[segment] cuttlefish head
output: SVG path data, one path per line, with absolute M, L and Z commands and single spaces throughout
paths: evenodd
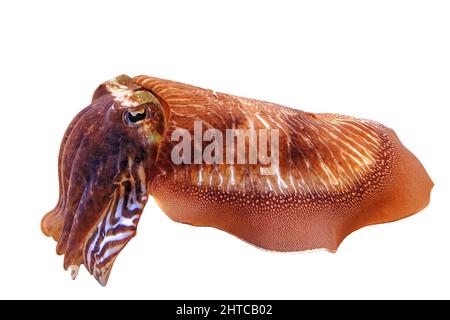
M 126 76 L 120 76 L 103 84 L 96 90 L 91 104 L 77 115 L 69 126 L 62 141 L 58 160 L 60 195 L 57 206 L 42 218 L 41 227 L 43 232 L 57 241 L 57 253 L 64 256 L 64 269 L 70 269 L 73 279 L 77 275 L 80 265 L 84 264 L 87 269 L 102 285 L 106 285 L 115 259 L 127 243 L 136 233 L 137 224 L 149 194 L 149 184 L 158 154 L 159 145 L 165 129 L 165 116 L 163 103 L 155 95 L 133 83 L 132 79 Z

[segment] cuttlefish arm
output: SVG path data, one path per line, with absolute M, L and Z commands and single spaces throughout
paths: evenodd
M 139 218 L 148 196 L 153 196 L 160 207 L 172 220 L 197 226 L 210 226 L 223 230 L 259 247 L 280 251 L 299 251 L 323 248 L 334 252 L 348 234 L 365 226 L 399 220 L 420 211 L 428 204 L 433 183 L 417 158 L 405 148 L 393 130 L 373 121 L 332 114 L 313 114 L 262 101 L 234 96 L 171 81 L 145 76 L 132 78 L 121 76 L 100 86 L 94 95 L 93 102 L 72 121 L 63 139 L 59 159 L 60 198 L 56 208 L 45 216 L 42 222 L 42 231 L 58 241 L 57 253 L 65 255 L 64 266 L 76 271 L 81 263 L 104 285 L 108 279 L 114 260 L 120 251 L 135 234 Z M 233 161 L 226 160 L 231 147 L 237 146 L 244 135 L 241 146 L 247 153 L 247 158 L 240 162 L 238 154 L 232 156 Z M 266 150 L 254 162 L 248 161 L 253 146 Z M 229 129 L 233 129 L 232 144 L 225 146 L 218 137 L 227 137 Z M 189 157 L 193 162 L 174 161 L 173 153 Z M 195 139 L 186 144 L 180 143 L 183 137 L 180 132 Z M 248 134 L 252 131 L 264 134 L 255 137 Z

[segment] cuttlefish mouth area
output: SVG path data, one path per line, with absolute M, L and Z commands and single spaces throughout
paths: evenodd
M 121 122 L 116 119 L 110 119 L 110 110 L 112 103 L 108 99 L 107 103 L 94 104 L 80 112 L 71 123 L 62 141 L 59 158 L 59 176 L 60 196 L 56 207 L 44 216 L 41 226 L 43 232 L 57 241 L 56 251 L 60 255 L 64 255 L 64 268 L 70 271 L 73 279 L 77 275 L 80 265 L 84 264 L 86 268 L 102 285 L 106 285 L 114 261 L 130 239 L 134 237 L 141 214 L 147 200 L 146 171 L 146 149 L 135 142 L 139 137 L 119 136 L 114 124 Z

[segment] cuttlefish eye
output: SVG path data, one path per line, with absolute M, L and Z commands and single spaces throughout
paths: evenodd
M 134 126 L 138 125 L 144 121 L 147 117 L 149 113 L 146 108 L 143 109 L 135 111 L 125 111 L 124 114 L 124 119 L 126 124 L 130 126 Z

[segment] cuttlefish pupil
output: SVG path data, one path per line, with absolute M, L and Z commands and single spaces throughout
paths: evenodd
M 433 183 L 417 158 L 403 146 L 394 131 L 374 121 L 333 114 L 313 114 L 267 102 L 229 95 L 184 84 L 145 76 L 132 78 L 123 75 L 99 85 L 90 104 L 75 117 L 64 134 L 58 158 L 60 196 L 56 207 L 44 216 L 41 226 L 43 232 L 57 241 L 57 253 L 64 256 L 64 266 L 75 279 L 81 264 L 103 285 L 107 283 L 113 264 L 119 253 L 135 234 L 141 214 L 150 195 L 167 215 L 175 221 L 196 226 L 211 226 L 227 232 L 259 247 L 279 251 L 302 251 L 322 248 L 334 252 L 348 234 L 365 226 L 398 220 L 420 211 L 428 204 Z M 267 149 L 268 155 L 276 151 L 279 158 L 277 169 L 272 175 L 261 174 L 262 163 L 173 163 L 171 153 L 177 142 L 170 139 L 175 130 L 182 128 L 194 136 L 194 123 L 199 121 L 225 135 L 226 129 L 276 129 L 279 133 L 278 150 Z M 208 142 L 201 141 L 203 149 Z M 245 141 L 247 151 L 250 142 Z
M 126 112 L 127 117 L 127 121 L 128 121 L 135 124 L 139 123 L 145 119 L 146 115 L 146 111 L 145 109 L 143 110 L 137 111 L 135 112 L 131 111 L 127 113 Z

